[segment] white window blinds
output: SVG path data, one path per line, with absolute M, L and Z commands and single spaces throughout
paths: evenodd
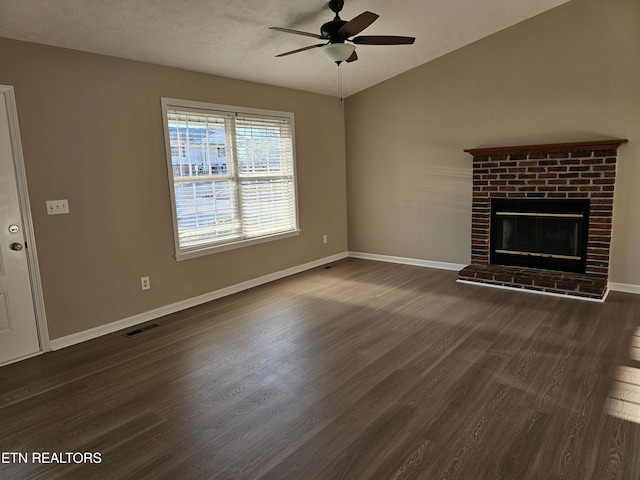
M 298 231 L 294 167 L 293 116 L 289 114 L 278 115 L 242 111 L 225 111 L 211 104 L 211 109 L 193 106 L 193 102 L 185 102 L 184 106 L 174 105 L 180 101 L 163 100 L 163 106 L 168 163 L 172 189 L 177 256 L 198 250 L 230 245 L 240 246 L 253 239 L 265 239 Z

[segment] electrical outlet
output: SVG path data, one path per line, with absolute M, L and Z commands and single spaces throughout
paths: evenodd
M 47 215 L 68 214 L 69 212 L 69 207 L 68 200 L 64 199 L 62 200 L 56 200 L 46 201 L 47 211 Z
M 141 277 L 141 287 L 144 292 L 144 290 L 148 290 L 151 288 L 150 281 L 150 277 L 146 276 L 147 277 Z
M 326 235 L 323 235 L 323 243 L 326 244 L 328 243 L 328 235 L 324 234 Z

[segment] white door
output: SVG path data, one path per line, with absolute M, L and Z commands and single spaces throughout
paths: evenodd
M 30 356 L 40 351 L 40 346 L 30 279 L 29 268 L 25 243 L 25 230 L 21 213 L 16 171 L 15 157 L 16 147 L 15 142 L 19 142 L 17 127 L 10 120 L 8 93 L 0 90 L 0 365 L 14 361 L 20 358 Z

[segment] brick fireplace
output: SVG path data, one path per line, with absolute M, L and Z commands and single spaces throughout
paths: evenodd
M 492 285 L 521 288 L 543 292 L 600 300 L 606 297 L 608 280 L 614 193 L 618 147 L 628 140 L 617 140 L 472 149 L 464 150 L 473 156 L 473 180 L 471 264 L 459 272 L 459 280 Z M 558 212 L 563 212 L 563 202 L 568 204 L 577 199 L 588 200 L 583 228 L 586 243 L 580 271 L 563 271 L 563 267 L 541 268 L 520 265 L 525 258 L 565 257 L 569 255 L 517 252 L 517 265 L 505 264 L 503 257 L 509 257 L 509 253 L 498 255 L 491 249 L 492 229 L 492 204 L 504 201 L 512 198 L 515 204 L 533 204 L 537 198 L 542 205 L 549 204 Z M 553 214 L 523 213 L 526 215 L 550 219 L 570 214 Z M 536 210 L 527 206 L 526 212 Z M 497 219 L 494 207 L 493 222 Z

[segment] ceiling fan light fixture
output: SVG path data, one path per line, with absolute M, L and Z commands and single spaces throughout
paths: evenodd
M 343 43 L 332 43 L 322 47 L 322 50 L 329 59 L 333 62 L 339 64 L 349 59 L 355 50 L 355 46 L 351 44 Z

